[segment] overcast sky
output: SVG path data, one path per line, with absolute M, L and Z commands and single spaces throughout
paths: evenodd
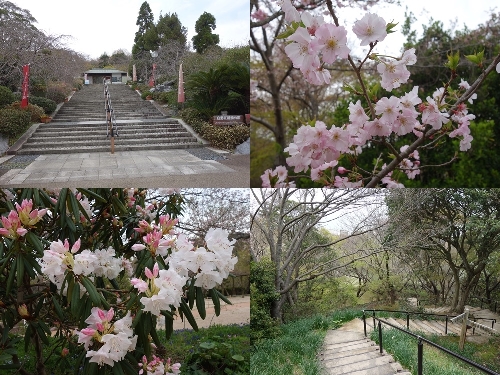
M 405 38 L 400 31 L 405 18 L 404 17 L 406 6 L 410 10 L 417 19 L 412 26 L 412 29 L 417 31 L 418 35 L 422 36 L 422 25 L 428 25 L 430 18 L 443 21 L 445 29 L 451 28 L 452 22 L 457 20 L 456 29 L 462 31 L 464 24 L 470 29 L 474 29 L 480 24 L 485 23 L 490 17 L 490 9 L 496 8 L 496 12 L 500 11 L 500 2 L 493 0 L 400 0 L 401 6 L 394 4 L 390 5 L 386 4 L 378 5 L 371 8 L 370 12 L 375 13 L 384 18 L 386 22 L 399 22 L 399 25 L 395 28 L 396 33 L 389 34 L 383 42 L 376 49 L 377 52 L 399 54 Z M 365 12 L 361 10 L 352 8 L 342 8 L 338 10 L 339 21 L 347 20 L 346 27 L 348 31 L 349 40 L 358 44 L 360 43 L 352 32 L 352 22 L 362 17 Z
M 109 56 L 114 50 L 123 49 L 131 52 L 137 29 L 136 23 L 140 7 L 144 0 L 129 0 L 125 1 L 115 0 L 88 0 L 81 2 L 54 0 L 10 0 L 22 9 L 28 9 L 38 22 L 36 26 L 47 33 L 71 35 L 66 44 L 70 48 L 96 59 L 105 51 Z M 216 29 L 212 32 L 220 36 L 220 46 L 225 47 L 247 44 L 249 39 L 249 0 L 183 0 L 179 1 L 149 0 L 148 2 L 157 22 L 161 10 L 162 15 L 176 13 L 182 24 L 188 31 L 188 42 L 195 34 L 194 26 L 197 20 L 205 11 L 210 13 L 216 18 Z

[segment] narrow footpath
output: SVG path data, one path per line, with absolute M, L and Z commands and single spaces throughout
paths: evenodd
M 324 375 L 412 375 L 409 371 L 404 369 L 391 355 L 384 351 L 381 355 L 377 344 L 364 336 L 363 329 L 363 322 L 359 319 L 355 319 L 347 323 L 337 330 L 330 330 L 326 335 L 322 351 L 319 355 L 319 360 L 321 361 Z

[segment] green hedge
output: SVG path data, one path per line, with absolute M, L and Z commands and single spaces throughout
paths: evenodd
M 0 108 L 1 108 L 14 102 L 15 101 L 15 97 L 13 93 L 12 93 L 10 89 L 4 86 L 0 86 Z
M 42 107 L 46 114 L 50 114 L 54 112 L 57 107 L 57 106 L 56 102 L 50 99 L 41 97 L 34 96 L 30 96 L 29 98 L 29 102 L 40 107 Z
M 231 150 L 235 149 L 238 145 L 242 143 L 250 137 L 250 127 L 244 124 L 225 126 L 216 126 L 206 123 L 202 128 L 202 136 L 214 146 L 214 147 Z
M 31 122 L 39 122 L 42 115 L 46 114 L 45 113 L 43 108 L 37 105 L 29 103 L 27 107 L 23 109 L 22 107 L 21 109 L 21 102 L 15 102 L 8 106 L 7 108 L 25 111 L 29 113 L 30 113 L 31 119 L 30 117 Z
M 27 111 L 15 109 L 5 108 L 7 109 L 0 109 L 0 133 L 10 137 L 14 137 L 23 133 L 28 129 L 30 125 L 31 113 Z

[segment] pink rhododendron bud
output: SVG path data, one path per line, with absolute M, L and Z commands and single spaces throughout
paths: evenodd
M 152 279 L 155 277 L 151 271 L 148 267 L 145 267 L 145 274 L 147 278 Z
M 130 248 L 135 251 L 140 251 L 145 249 L 146 247 L 145 245 L 141 244 L 135 244 Z
M 28 311 L 26 304 L 23 304 L 19 306 L 17 310 L 18 310 L 18 314 L 24 319 L 30 319 L 31 317 L 31 316 Z
M 87 336 L 93 336 L 97 331 L 95 329 L 87 327 L 87 328 L 82 329 L 81 332 L 83 334 Z M 102 324 L 101 325 L 102 327 Z
M 102 320 L 100 321 L 105 321 L 106 317 L 106 313 L 102 310 L 98 308 L 97 313 L 99 317 Z
M 64 357 L 68 356 L 69 352 L 69 349 L 67 348 L 63 348 L 61 352 L 61 356 Z
M 132 278 L 131 280 L 131 284 L 142 293 L 148 290 L 148 284 L 144 281 L 140 279 L 136 278 Z

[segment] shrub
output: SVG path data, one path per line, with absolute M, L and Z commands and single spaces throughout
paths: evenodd
M 15 100 L 14 94 L 12 93 L 10 89 L 4 86 L 0 86 L 0 108 L 10 104 L 14 102 Z
M 30 122 L 31 114 L 27 111 L 9 108 L 4 109 L 0 109 L 0 133 L 10 137 L 14 137 L 23 133 L 30 126 Z
M 250 283 L 251 290 L 250 315 L 251 339 L 253 343 L 264 338 L 272 338 L 277 336 L 280 332 L 279 324 L 278 320 L 274 319 L 270 316 L 271 307 L 273 302 L 279 300 L 279 294 L 276 292 L 274 283 L 275 271 L 273 262 L 269 258 L 264 258 L 257 262 L 251 262 Z
M 53 84 L 48 87 L 47 90 L 46 97 L 58 103 L 64 102 L 64 101 L 71 89 L 67 84 L 63 83 L 56 83 L 58 84 Z
M 39 122 L 42 115 L 46 114 L 45 113 L 43 108 L 37 105 L 29 103 L 27 107 L 25 108 L 21 108 L 21 102 L 15 102 L 9 106 L 9 108 L 16 109 L 29 112 L 31 117 L 30 120 L 33 122 Z
M 249 138 L 250 134 L 250 129 L 247 125 L 243 124 L 234 125 L 226 126 L 216 126 L 208 124 L 202 127 L 203 134 L 201 135 L 215 147 L 225 149 L 233 150 L 236 146 L 240 144 Z
M 235 354 L 232 345 L 228 343 L 226 338 L 218 337 L 213 337 L 211 340 L 200 342 L 193 352 L 189 354 L 184 365 L 186 368 L 182 371 L 189 371 L 186 373 L 207 374 L 240 374 L 249 373 L 249 365 L 245 360 L 243 356 L 239 354 Z
M 44 111 L 46 114 L 50 114 L 54 112 L 57 107 L 57 106 L 56 102 L 50 99 L 34 96 L 30 96 L 28 101 L 32 104 L 42 107 Z

